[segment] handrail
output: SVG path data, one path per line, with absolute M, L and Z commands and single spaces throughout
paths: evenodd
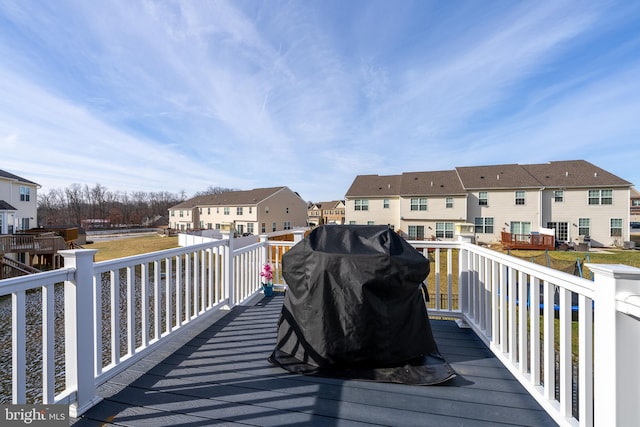
M 260 242 L 235 249 L 232 238 L 108 261 L 93 262 L 94 250 L 62 250 L 66 268 L 0 281 L 0 296 L 12 295 L 13 403 L 24 403 L 36 398 L 26 392 L 40 381 L 42 403 L 69 403 L 72 415 L 79 415 L 97 402 L 96 387 L 150 352 L 167 338 L 209 318 L 213 314 L 249 300 L 261 290 L 259 273 L 264 263 L 273 263 L 275 285 L 285 286 L 281 271 L 282 256 L 296 242 L 267 241 L 265 236 Z M 621 385 L 611 378 L 601 379 L 612 370 L 596 355 L 601 353 L 613 358 L 617 352 L 624 352 L 629 340 L 616 339 L 616 324 L 632 337 L 640 331 L 640 270 L 629 267 L 589 265 L 596 274 L 593 282 L 465 242 L 435 241 L 410 241 L 433 262 L 426 285 L 433 296 L 429 310 L 430 315 L 458 318 L 461 325 L 470 326 L 560 425 L 593 425 L 595 420 L 619 416 L 619 405 L 600 405 L 593 397 L 598 393 L 610 394 Z M 26 308 L 39 305 L 42 315 L 42 372 L 27 372 L 27 357 L 31 345 L 26 334 Z M 65 376 L 62 384 L 54 369 L 64 361 L 55 359 L 55 341 L 64 335 Z M 614 377 L 622 382 L 622 367 L 635 373 L 639 367 L 619 364 Z M 65 325 L 55 323 L 55 312 L 61 309 L 60 303 L 65 305 Z M 632 384 L 624 395 L 612 393 L 621 401 L 627 395 L 638 396 Z M 53 290 L 64 285 L 62 301 Z M 578 337 L 572 337 L 572 324 L 577 325 Z M 574 370 L 578 385 L 573 387 Z M 598 328 L 608 332 L 596 334 Z

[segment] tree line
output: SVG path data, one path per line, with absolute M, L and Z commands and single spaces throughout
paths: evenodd
M 38 194 L 38 225 L 45 228 L 60 226 L 79 226 L 86 220 L 106 220 L 109 227 L 128 227 L 153 226 L 167 217 L 168 209 L 188 199 L 184 190 L 179 193 L 173 193 L 166 191 L 153 192 L 135 191 L 111 191 L 101 184 L 96 184 L 92 187 L 75 183 L 65 188 L 55 188 Z M 210 194 L 216 194 L 236 190 L 227 188 L 211 186 L 205 190 L 196 193 L 193 197 Z

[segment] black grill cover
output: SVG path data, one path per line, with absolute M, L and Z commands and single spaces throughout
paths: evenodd
M 422 284 L 429 272 L 429 260 L 386 226 L 327 225 L 316 228 L 282 257 L 283 276 L 288 286 L 278 326 L 278 341 L 270 361 L 289 370 L 302 373 L 388 381 L 426 384 L 441 382 L 454 374 L 439 355 L 429 324 Z M 428 356 L 438 360 L 427 360 Z

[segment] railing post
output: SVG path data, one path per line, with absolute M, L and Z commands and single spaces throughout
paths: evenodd
M 627 296 L 640 296 L 640 269 L 621 264 L 586 264 L 595 275 L 594 356 L 594 426 L 612 426 L 635 425 L 640 417 L 640 406 L 637 399 L 640 394 L 640 367 L 637 362 L 640 358 L 640 319 L 618 309 L 619 301 L 623 301 Z
M 294 244 L 295 244 L 303 240 L 304 238 L 305 230 L 294 230 L 293 233 L 293 240 Z
M 266 235 L 260 235 L 259 238 L 260 243 L 262 244 L 260 254 L 260 268 L 265 265 L 268 261 L 268 236 Z
M 57 252 L 64 257 L 64 266 L 75 270 L 74 281 L 65 281 L 64 286 L 65 348 L 65 367 L 66 389 L 76 390 L 76 401 L 69 406 L 69 413 L 71 417 L 77 417 L 103 399 L 96 395 L 96 389 L 94 373 L 95 353 L 95 334 L 93 288 L 93 281 L 94 277 L 93 258 L 97 250 L 65 250 Z
M 233 231 L 229 232 L 223 231 L 223 238 L 228 241 L 228 256 L 226 260 L 226 275 L 225 279 L 226 281 L 225 286 L 227 287 L 228 303 L 228 308 L 232 308 L 236 305 L 235 301 L 234 268 L 234 235 Z
M 455 320 L 459 327 L 469 327 L 466 323 L 465 317 L 469 312 L 470 308 L 469 293 L 470 280 L 469 261 L 469 252 L 465 247 L 465 243 L 461 243 L 458 258 L 459 267 L 458 288 L 458 304 L 462 315 L 461 319 Z

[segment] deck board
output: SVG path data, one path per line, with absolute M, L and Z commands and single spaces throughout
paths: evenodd
M 73 423 L 77 426 L 152 426 L 175 425 L 204 426 L 212 425 L 291 426 L 353 426 L 374 425 L 397 426 L 511 425 L 528 426 L 551 426 L 556 424 L 492 354 L 470 329 L 461 329 L 452 321 L 432 320 L 431 325 L 440 351 L 458 374 L 453 380 L 439 386 L 418 386 L 337 379 L 296 375 L 270 365 L 266 360 L 274 348 L 277 334 L 276 325 L 281 309 L 282 296 L 258 300 L 256 305 L 235 308 L 217 321 L 165 346 L 101 386 L 97 392 L 105 399 Z

